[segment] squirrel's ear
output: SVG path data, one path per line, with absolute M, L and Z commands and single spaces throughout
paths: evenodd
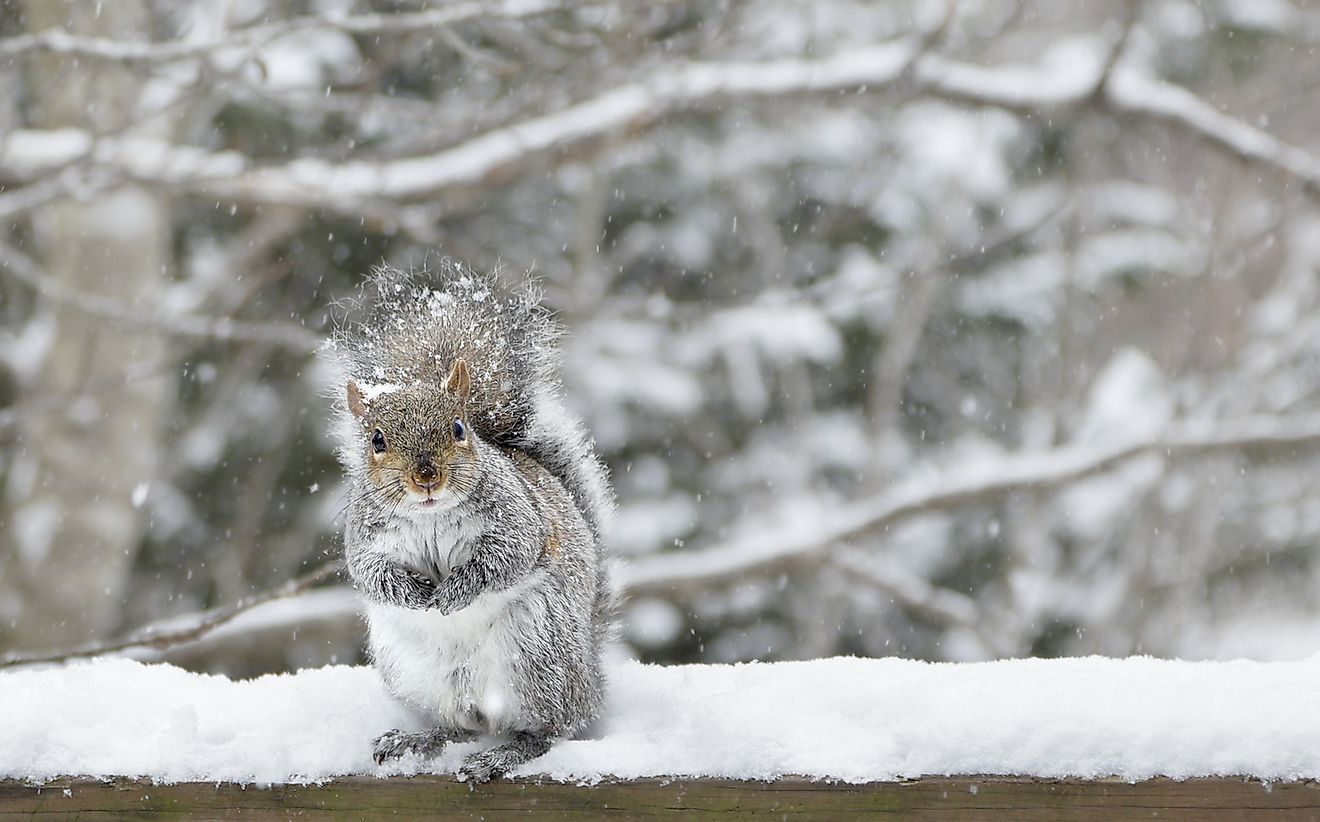
M 347 384 L 347 402 L 350 412 L 359 419 L 364 419 L 368 412 L 366 400 L 360 389 L 355 382 L 350 380 Z
M 466 403 L 470 389 L 470 378 L 467 364 L 464 358 L 457 358 L 453 365 L 445 383 L 445 390 Z

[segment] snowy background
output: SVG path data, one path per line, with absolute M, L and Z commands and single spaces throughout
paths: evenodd
M 566 381 L 612 469 L 622 506 L 611 542 L 632 590 L 623 637 L 639 659 L 661 662 L 775 661 L 847 654 L 953 661 L 1092 654 L 1301 660 L 1320 650 L 1320 134 L 1320 9 L 1287 0 L 1158 0 L 1129 4 L 968 0 L 956 4 L 814 0 L 428 3 L 424 0 L 29 0 L 0 7 L 0 654 L 76 646 L 233 602 L 317 567 L 336 553 L 344 495 L 326 431 L 328 404 L 312 352 L 326 333 L 329 308 L 380 261 L 411 267 L 447 253 L 482 268 L 534 269 L 567 327 Z M 350 595 L 333 586 L 247 614 L 200 642 L 154 653 L 192 669 L 241 675 L 360 660 L 361 634 Z

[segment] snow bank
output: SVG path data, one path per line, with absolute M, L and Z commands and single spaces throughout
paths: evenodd
M 1134 659 L 1023 660 L 959 665 L 842 658 L 799 663 L 658 667 L 627 663 L 615 666 L 608 714 L 596 738 L 561 743 L 518 773 L 573 780 L 674 775 L 768 779 L 788 773 L 856 782 L 942 774 L 1014 774 L 1052 777 L 1248 775 L 1268 779 L 1320 778 L 1320 704 L 1313 697 L 1320 672 L 1320 656 L 1298 663 L 1197 663 Z M 0 776 L 40 781 L 58 775 L 128 775 L 175 781 L 306 782 L 352 773 L 452 772 L 460 756 L 481 743 L 455 746 L 436 762 L 411 760 L 377 769 L 367 755 L 372 736 L 392 727 L 421 727 L 387 696 L 373 670 L 340 666 L 241 682 L 122 659 L 0 674 Z

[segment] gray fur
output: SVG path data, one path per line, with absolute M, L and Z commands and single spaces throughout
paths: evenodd
M 599 715 L 605 689 L 600 659 L 614 604 L 605 575 L 599 534 L 612 503 L 605 475 L 579 422 L 567 416 L 560 399 L 553 347 L 558 331 L 530 296 L 501 297 L 491 282 L 449 264 L 437 289 L 388 269 L 372 280 L 378 296 L 356 304 L 360 317 L 341 326 L 333 353 L 344 384 L 368 385 L 357 417 L 340 401 L 340 452 L 351 485 L 344 547 L 349 575 L 367 603 L 370 652 L 387 686 L 399 698 L 435 719 L 436 729 L 412 735 L 391 731 L 377 739 L 372 753 L 379 762 L 411 752 L 433 756 L 448 742 L 485 732 L 506 736 L 513 741 L 466 758 L 460 774 L 482 782 L 545 752 L 553 740 L 578 734 Z M 467 396 L 446 389 L 446 376 L 461 357 L 472 374 Z M 443 480 L 438 492 L 418 484 L 417 465 L 435 466 Z M 379 454 L 371 444 L 374 431 L 381 431 L 389 450 Z M 467 426 L 461 438 L 451 428 L 455 418 Z

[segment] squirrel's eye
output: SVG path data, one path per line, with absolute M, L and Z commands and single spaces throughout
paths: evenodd
M 465 439 L 466 433 L 466 428 L 461 420 L 455 419 L 453 423 L 453 436 L 456 441 L 461 441 Z
M 386 451 L 386 441 L 383 433 L 378 427 L 374 432 L 371 440 L 373 448 L 376 453 L 380 453 Z

